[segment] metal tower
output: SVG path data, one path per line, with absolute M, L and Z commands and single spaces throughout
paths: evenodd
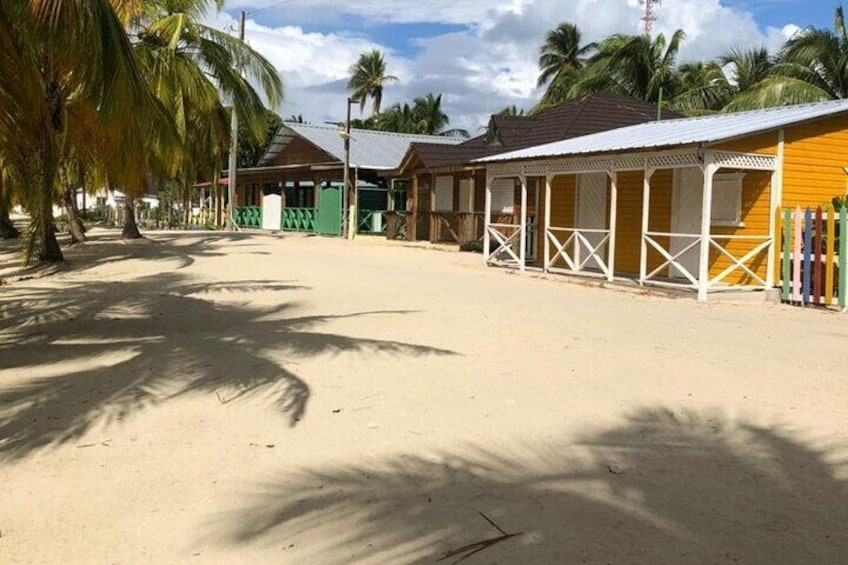
M 655 5 L 659 5 L 661 0 L 639 0 L 639 3 L 644 6 L 644 14 L 642 18 L 644 26 L 644 31 L 647 36 L 652 36 L 653 26 L 657 19 L 655 11 Z

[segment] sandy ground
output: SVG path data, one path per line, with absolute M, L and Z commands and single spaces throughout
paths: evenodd
M 478 549 L 465 563 L 701 564 L 706 563 L 848 564 L 848 316 L 772 305 L 694 302 L 483 268 L 479 256 L 369 242 L 286 236 L 196 233 L 151 235 L 149 241 L 127 244 L 100 230 L 92 243 L 70 249 L 68 264 L 51 276 L 22 280 L 12 275 L 0 294 L 0 563 L 434 563 L 451 563 Z M 7 246 L 0 258 L 6 276 L 15 269 Z

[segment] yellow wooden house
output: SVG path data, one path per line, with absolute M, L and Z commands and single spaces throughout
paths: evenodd
M 732 289 L 761 290 L 775 287 L 779 274 L 776 242 L 779 238 L 778 211 L 784 207 L 828 205 L 834 197 L 845 196 L 848 166 L 848 101 L 835 101 L 745 112 L 646 123 L 482 158 L 478 162 L 486 164 L 486 193 L 484 254 L 486 263 L 583 276 L 637 280 L 640 285 L 655 285 L 694 290 L 701 301 L 711 293 Z M 514 223 L 498 223 L 500 205 L 513 205 L 512 195 L 517 186 L 522 197 Z M 537 202 L 528 202 L 528 184 L 545 187 L 534 195 Z M 538 222 L 527 222 L 529 209 L 538 210 Z

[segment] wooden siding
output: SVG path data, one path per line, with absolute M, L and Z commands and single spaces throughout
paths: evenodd
M 311 143 L 299 137 L 295 137 L 275 158 L 269 165 L 274 166 L 325 163 L 337 162 L 337 160 Z
M 785 150 L 782 207 L 825 205 L 830 203 L 833 197 L 845 195 L 848 178 L 841 167 L 848 166 L 848 117 L 837 117 L 787 129 L 785 137 Z
M 753 153 L 773 155 L 777 155 L 778 137 L 778 131 L 772 131 L 718 144 L 712 147 L 713 149 L 749 153 Z

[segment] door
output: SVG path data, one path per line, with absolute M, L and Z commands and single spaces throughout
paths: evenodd
M 266 186 L 262 200 L 262 228 L 268 230 L 279 230 L 281 226 L 282 202 L 281 189 L 277 186 Z
M 589 173 L 577 175 L 576 194 L 575 226 L 579 229 L 607 229 L 607 191 L 608 175 L 604 173 Z M 575 245 L 575 261 L 578 266 L 588 257 L 590 253 L 606 236 L 602 233 L 582 233 L 592 247 L 588 249 L 585 243 L 578 240 Z M 600 270 L 601 266 L 593 256 L 586 263 L 587 268 Z M 595 252 L 606 261 L 606 243 Z
M 671 233 L 699 235 L 701 230 L 701 218 L 703 183 L 703 174 L 700 168 L 675 169 L 672 193 L 672 206 Z M 696 280 L 699 275 L 700 246 L 696 245 L 685 253 L 676 259 Z M 670 249 L 670 254 L 674 256 L 695 241 L 694 238 L 671 238 Z M 670 267 L 669 274 L 671 278 L 686 278 L 680 270 L 675 267 Z
M 320 189 L 320 196 L 318 200 L 318 207 L 316 215 L 316 232 L 323 235 L 341 235 L 342 231 L 342 191 L 341 186 L 322 186 Z

